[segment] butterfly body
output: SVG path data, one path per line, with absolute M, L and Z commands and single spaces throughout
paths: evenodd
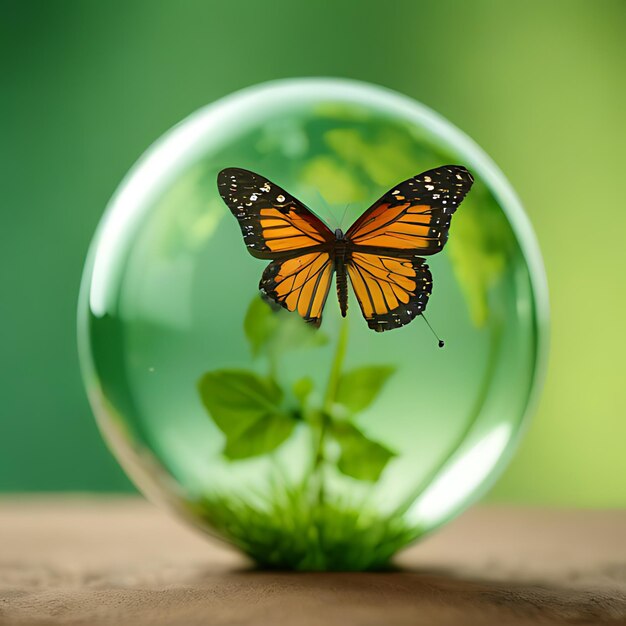
M 348 308 L 348 282 L 352 285 L 362 312 L 370 328 L 379 332 L 403 326 L 424 311 L 432 290 L 432 276 L 423 256 L 438 253 L 445 244 L 452 215 L 471 187 L 474 179 L 463 166 L 444 166 L 423 173 L 399 184 L 363 213 L 345 233 L 339 228 L 333 231 L 308 208 L 284 190 L 258 174 L 237 168 L 227 168 L 218 174 L 218 186 L 221 196 L 239 222 L 246 246 L 253 256 L 271 261 L 264 271 L 258 288 L 265 296 L 291 311 L 296 311 L 309 323 L 319 326 L 333 276 L 336 276 L 336 289 L 341 313 L 345 318 Z
M 334 267 L 336 275 L 336 287 L 338 300 L 342 317 L 346 317 L 348 306 L 348 288 L 347 279 L 346 260 L 349 254 L 349 250 L 345 235 L 341 229 L 336 229 L 334 234 L 335 236 L 335 243 L 333 247 Z

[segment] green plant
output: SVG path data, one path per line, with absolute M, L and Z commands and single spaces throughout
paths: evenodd
M 413 528 L 409 529 L 401 515 L 382 515 L 365 503 L 339 499 L 316 501 L 310 487 L 305 481 L 294 486 L 287 486 L 283 481 L 276 481 L 261 504 L 250 498 L 243 499 L 228 493 L 213 493 L 200 499 L 192 505 L 191 513 L 204 519 L 223 537 L 253 559 L 260 567 L 276 569 L 353 571 L 377 570 L 389 567 L 389 560 L 402 548 L 421 535 L 420 531 Z
M 201 499 L 198 505 L 213 527 L 260 563 L 269 566 L 305 569 L 364 569 L 382 566 L 407 540 L 407 533 L 400 519 L 384 519 L 377 513 L 367 510 L 367 504 L 331 501 L 326 497 L 324 472 L 329 468 L 355 480 L 376 483 L 396 452 L 367 435 L 355 422 L 355 417 L 375 401 L 395 369 L 387 365 L 369 365 L 343 371 L 348 339 L 348 326 L 345 321 L 341 324 L 325 389 L 321 393 L 308 376 L 288 385 L 279 374 L 281 356 L 288 350 L 326 345 L 329 337 L 305 324 L 298 316 L 274 308 L 257 296 L 249 306 L 244 322 L 244 329 L 252 354 L 261 362 L 264 372 L 240 369 L 223 369 L 206 372 L 198 382 L 200 397 L 209 415 L 225 437 L 223 455 L 233 462 L 274 452 L 291 437 L 299 423 L 308 430 L 311 443 L 309 469 L 301 484 L 295 486 L 276 481 L 266 502 L 258 506 L 244 503 L 230 494 L 210 494 Z
M 326 461 L 326 445 L 332 440 L 338 445 L 340 453 L 336 466 L 339 471 L 358 480 L 376 481 L 394 454 L 392 450 L 366 436 L 353 422 L 354 416 L 372 404 L 394 371 L 392 366 L 370 365 L 344 372 L 343 366 L 347 343 L 347 323 L 342 323 L 322 404 L 316 404 L 313 399 L 314 383 L 310 378 L 302 378 L 289 387 L 281 381 L 278 372 L 278 359 L 284 351 L 305 346 L 319 346 L 328 343 L 327 336 L 304 324 L 300 318 L 282 311 L 274 311 L 262 298 L 255 298 L 250 305 L 244 323 L 244 328 L 252 353 L 258 357 L 265 357 L 267 371 L 265 375 L 242 369 L 224 369 L 207 372 L 201 377 L 198 387 L 202 401 L 210 416 L 226 438 L 223 454 L 232 461 L 272 452 L 289 438 L 298 422 L 304 423 L 311 431 L 315 442 L 312 458 L 312 471 L 316 472 Z

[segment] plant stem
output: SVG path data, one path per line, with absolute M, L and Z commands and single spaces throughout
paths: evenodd
M 346 319 L 342 319 L 339 334 L 336 346 L 335 353 L 332 364 L 324 401 L 324 411 L 329 413 L 335 401 L 339 381 L 347 348 L 348 334 L 348 324 Z
M 327 555 L 325 551 L 324 528 L 325 518 L 324 514 L 325 494 L 324 478 L 325 440 L 329 424 L 330 416 L 336 397 L 339 382 L 347 348 L 348 334 L 348 321 L 344 319 L 341 323 L 322 408 L 319 413 L 320 420 L 317 440 L 314 444 L 314 453 L 311 477 L 317 487 L 316 504 L 313 510 L 312 522 L 317 532 L 317 538 L 318 550 L 315 556 L 317 569 L 326 569 L 327 565 L 326 561 Z
M 346 319 L 342 320 L 336 345 L 330 373 L 324 398 L 322 410 L 320 412 L 320 422 L 317 440 L 314 445 L 314 452 L 312 472 L 313 477 L 317 476 L 318 486 L 318 495 L 317 499 L 319 507 L 322 507 L 324 500 L 324 489 L 322 468 L 325 457 L 325 440 L 329 422 L 329 413 L 331 412 L 335 399 L 347 348 L 348 336 L 348 324 Z

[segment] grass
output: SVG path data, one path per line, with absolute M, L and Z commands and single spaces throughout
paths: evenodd
M 262 568 L 271 569 L 310 571 L 358 571 L 387 569 L 394 554 L 421 535 L 418 529 L 407 527 L 401 517 L 393 517 L 375 511 L 365 505 L 357 506 L 346 501 L 326 499 L 320 502 L 316 490 L 304 485 L 289 487 L 274 485 L 271 494 L 263 499 L 263 505 L 251 503 L 250 498 L 240 499 L 232 494 L 213 494 L 196 501 L 193 512 L 229 542 L 245 553 Z

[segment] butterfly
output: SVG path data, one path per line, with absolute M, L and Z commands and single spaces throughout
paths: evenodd
M 333 231 L 306 206 L 283 189 L 259 174 L 241 168 L 225 168 L 218 174 L 217 183 L 220 195 L 238 221 L 249 253 L 255 257 L 271 261 L 264 271 L 258 287 L 262 294 L 290 311 L 298 313 L 306 322 L 319 327 L 334 273 L 336 276 L 336 289 L 341 313 L 345 318 L 348 307 L 348 277 L 369 328 L 379 332 L 402 327 L 424 312 L 432 290 L 432 275 L 423 257 L 440 252 L 447 241 L 451 218 L 473 184 L 473 177 L 464 166 L 447 165 L 418 174 L 393 187 L 361 215 L 345 233 L 340 229 Z

